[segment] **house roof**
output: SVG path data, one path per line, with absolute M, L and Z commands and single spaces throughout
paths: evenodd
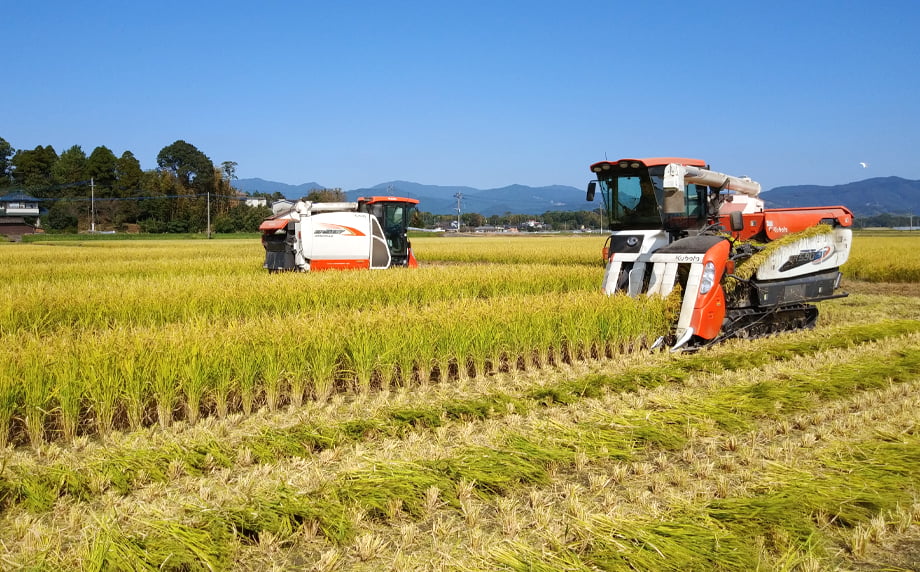
M 15 190 L 5 195 L 0 196 L 0 202 L 16 202 L 27 201 L 36 202 L 44 200 L 40 199 L 27 194 L 21 190 Z

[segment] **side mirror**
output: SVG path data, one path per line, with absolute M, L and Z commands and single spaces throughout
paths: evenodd
M 586 201 L 594 201 L 595 194 L 596 190 L 596 181 L 590 181 L 588 184 L 586 196 Z
M 740 211 L 734 211 L 729 214 L 731 231 L 738 232 L 744 230 L 744 222 L 742 214 Z

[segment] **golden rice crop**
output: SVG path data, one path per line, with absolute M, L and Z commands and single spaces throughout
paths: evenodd
M 412 243 L 416 256 L 421 260 L 431 262 L 455 262 L 459 263 L 486 262 L 509 264 L 531 264 L 578 265 L 597 266 L 602 264 L 601 251 L 607 236 L 602 234 L 531 236 L 526 234 L 519 235 L 513 234 L 501 235 L 463 236 L 439 236 L 414 238 Z
M 193 423 L 203 415 L 225 416 L 235 410 L 249 414 L 262 405 L 271 410 L 308 399 L 326 399 L 335 391 L 367 392 L 375 388 L 480 376 L 497 370 L 608 356 L 619 348 L 645 342 L 669 329 L 664 301 L 601 296 L 599 288 L 602 269 L 597 262 L 598 236 L 578 237 L 437 237 L 413 239 L 423 267 L 382 272 L 347 272 L 268 274 L 261 268 L 262 249 L 257 240 L 185 241 L 120 241 L 7 245 L 0 249 L 0 331 L 3 381 L 0 385 L 0 443 L 72 438 L 82 433 L 106 433 L 115 428 L 136 428 L 155 423 L 166 426 L 179 419 Z M 856 239 L 849 274 L 894 280 L 883 271 L 884 252 L 904 252 L 901 279 L 920 266 L 900 241 L 875 237 Z
M 841 268 L 846 277 L 872 282 L 893 282 L 897 283 L 920 282 L 920 236 L 905 233 L 878 235 L 870 233 L 856 233 L 849 261 Z
M 74 427 L 74 399 L 48 390 L 49 378 L 36 374 L 50 360 L 62 365 L 53 370 L 63 375 L 78 371 L 82 421 L 92 421 L 95 432 L 106 433 L 114 427 L 133 427 L 146 418 L 167 425 L 178 418 L 194 423 L 205 411 L 239 409 L 249 413 L 259 403 L 273 410 L 283 403 L 299 403 L 309 386 L 316 397 L 326 397 L 337 382 L 365 393 L 375 386 L 430 381 L 421 375 L 432 375 L 432 359 L 436 360 L 439 379 L 483 374 L 504 359 L 516 365 L 519 357 L 545 350 L 546 343 L 563 361 L 602 354 L 667 332 L 663 301 L 608 297 L 596 291 L 509 296 L 487 299 L 442 301 L 422 307 L 405 304 L 390 306 L 381 312 L 307 312 L 282 317 L 264 316 L 242 322 L 232 320 L 184 322 L 157 327 L 115 327 L 105 330 L 63 329 L 50 347 L 41 334 L 24 334 L 8 366 L 11 378 L 25 380 L 23 398 L 5 397 L 14 404 L 12 415 L 25 420 L 25 430 L 34 442 L 41 441 L 47 414 L 65 426 Z M 73 380 L 58 379 L 53 382 L 60 388 L 71 387 Z
M 53 332 L 63 327 L 94 329 L 110 327 L 117 324 L 156 325 L 199 319 L 248 319 L 262 315 L 279 315 L 324 309 L 336 311 L 411 302 L 422 304 L 438 300 L 464 298 L 484 298 L 510 294 L 579 291 L 597 288 L 600 272 L 597 268 L 566 265 L 533 265 L 515 266 L 488 264 L 465 267 L 428 265 L 413 271 L 395 269 L 391 272 L 287 274 L 270 275 L 261 269 L 257 251 L 250 253 L 247 268 L 237 268 L 234 261 L 236 241 L 221 241 L 220 245 L 229 251 L 231 272 L 202 273 L 192 264 L 184 264 L 170 270 L 167 258 L 158 263 L 162 267 L 155 275 L 117 257 L 123 253 L 115 249 L 108 249 L 109 256 L 92 261 L 85 260 L 78 274 L 60 276 L 46 250 L 35 259 L 38 267 L 32 275 L 28 273 L 29 263 L 22 262 L 0 265 L 0 337 L 21 330 Z M 191 256 L 184 245 L 177 250 L 176 256 Z M 7 248 L 0 252 L 0 256 L 13 251 Z M 42 248 L 34 244 L 23 248 Z
M 309 398 L 324 399 L 337 389 L 366 393 L 373 388 L 477 376 L 506 367 L 597 356 L 665 332 L 664 304 L 603 297 L 597 289 L 602 269 L 582 264 L 431 264 L 415 270 L 269 275 L 261 269 L 261 247 L 245 241 L 109 242 L 47 245 L 33 244 L 0 250 L 9 263 L 0 266 L 0 339 L 17 341 L 6 345 L 8 377 L 19 382 L 0 387 L 0 432 L 5 440 L 71 439 L 79 433 L 106 433 L 115 428 L 136 428 L 156 422 L 165 427 L 179 418 L 194 424 L 200 416 L 240 410 L 248 414 L 261 405 L 271 410 Z M 583 245 L 553 241 L 556 255 Z M 485 252 L 497 247 L 491 240 Z

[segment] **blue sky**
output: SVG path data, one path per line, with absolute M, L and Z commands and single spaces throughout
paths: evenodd
M 591 177 L 587 166 L 598 159 L 670 155 L 703 158 L 716 170 L 754 178 L 767 188 L 795 184 L 833 185 L 889 174 L 920 180 L 920 3 L 915 0 L 683 1 L 476 1 L 204 2 L 167 0 L 159 2 L 9 2 L 0 11 L 5 85 L 0 107 L 0 135 L 18 150 L 51 144 L 59 153 L 77 143 L 88 155 L 97 145 L 135 153 L 144 168 L 153 168 L 158 150 L 182 138 L 217 162 L 236 161 L 240 178 L 260 177 L 292 184 L 312 181 L 347 190 L 399 179 L 421 183 L 492 188 L 511 184 L 584 186 Z

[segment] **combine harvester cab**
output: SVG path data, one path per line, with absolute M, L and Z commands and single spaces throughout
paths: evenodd
M 840 266 L 846 262 L 852 240 L 852 213 L 843 206 L 764 209 L 759 184 L 745 177 L 735 177 L 711 171 L 702 160 L 669 157 L 598 162 L 590 167 L 598 179 L 589 183 L 587 200 L 593 200 L 599 186 L 611 232 L 604 249 L 606 267 L 602 288 L 608 294 L 669 296 L 678 288 L 682 298 L 678 318 L 670 336 L 658 343 L 669 343 L 673 349 L 696 348 L 732 337 L 756 337 L 782 331 L 814 327 L 817 317 L 816 301 L 839 297 Z
M 417 262 L 412 252 L 407 233 L 411 213 L 418 203 L 415 199 L 396 197 L 362 197 L 356 202 L 318 203 L 301 200 L 294 204 L 283 202 L 274 205 L 275 214 L 259 225 L 266 254 L 264 266 L 269 272 L 288 271 L 312 271 L 334 269 L 381 269 L 397 266 L 417 267 Z

